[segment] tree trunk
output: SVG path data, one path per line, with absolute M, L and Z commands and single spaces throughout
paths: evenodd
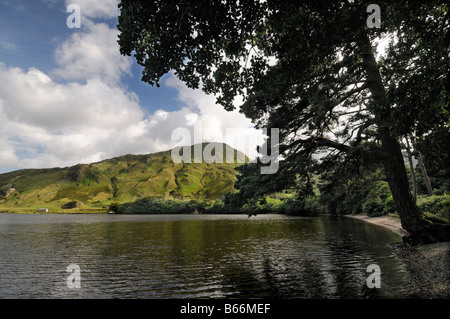
M 427 190 L 429 196 L 432 196 L 434 193 L 426 168 L 423 162 L 422 156 L 420 152 L 418 151 L 416 151 L 417 157 L 422 174 L 423 175 Z
M 363 67 L 367 75 L 368 86 L 372 96 L 374 104 L 371 106 L 379 132 L 378 136 L 381 142 L 382 161 L 390 189 L 399 215 L 401 220 L 402 227 L 410 233 L 409 242 L 414 243 L 436 242 L 443 240 L 448 240 L 448 226 L 434 225 L 423 219 L 420 211 L 413 199 L 410 192 L 408 179 L 402 153 L 400 144 L 396 137 L 391 134 L 390 128 L 393 124 L 390 119 L 390 104 L 387 100 L 386 93 L 379 70 L 379 67 L 375 59 L 370 41 L 367 35 L 360 37 L 359 47 L 363 62 Z
M 417 202 L 417 188 L 418 190 L 417 184 L 417 180 L 416 176 L 415 171 L 413 160 L 413 156 L 409 142 L 408 137 L 405 137 L 406 143 L 405 148 L 407 152 L 409 164 L 411 172 L 412 186 L 412 195 L 414 202 Z
M 380 128 L 380 134 L 382 145 L 382 160 L 388 182 L 403 228 L 409 232 L 410 234 L 415 236 L 421 232 L 422 232 L 423 222 L 420 211 L 415 202 L 410 191 L 406 169 L 404 163 L 400 145 L 396 138 L 391 137 L 387 129 Z
M 445 241 L 450 240 L 450 225 L 445 224 L 432 223 L 421 217 L 423 216 L 415 202 L 409 189 L 409 184 L 400 145 L 397 139 L 391 136 L 387 129 L 381 128 L 380 134 L 382 145 L 382 159 L 388 182 L 401 222 L 402 227 L 411 235 L 403 239 L 410 245 L 430 243 Z

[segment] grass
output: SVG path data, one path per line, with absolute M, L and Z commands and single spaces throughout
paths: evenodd
M 73 167 L 17 171 L 0 175 L 0 187 L 11 185 L 15 190 L 6 198 L 0 197 L 0 212 L 5 211 L 23 213 L 35 213 L 41 208 L 48 208 L 50 213 L 66 213 L 97 212 L 105 210 L 113 202 L 122 203 L 133 202 L 141 198 L 150 197 L 157 197 L 190 200 L 213 200 L 222 198 L 225 193 L 235 191 L 233 186 L 236 179 L 237 172 L 234 168 L 239 165 L 235 163 L 225 164 L 174 164 L 171 159 L 171 151 L 142 155 L 127 155 L 87 165 L 77 165 Z M 78 202 L 81 206 L 77 208 L 63 210 L 61 206 L 74 201 Z

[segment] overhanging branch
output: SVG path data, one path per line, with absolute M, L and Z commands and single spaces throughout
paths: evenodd
M 313 137 L 306 139 L 301 139 L 294 141 L 288 145 L 284 147 L 286 150 L 291 149 L 297 149 L 301 148 L 300 153 L 310 153 L 320 147 L 328 147 L 336 149 L 342 152 L 349 153 L 353 152 L 354 148 L 353 146 L 348 145 L 334 141 L 322 136 L 318 137 Z

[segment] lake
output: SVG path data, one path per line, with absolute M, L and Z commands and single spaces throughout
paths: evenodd
M 404 298 L 410 296 L 410 278 L 405 266 L 398 258 L 389 244 L 401 241 L 401 237 L 386 229 L 351 218 L 326 216 L 312 217 L 293 217 L 281 215 L 260 215 L 249 218 L 242 215 L 38 215 L 0 214 L 0 298 L 153 298 L 350 298 Z M 366 270 L 371 263 L 380 266 L 381 288 L 368 288 L 367 279 L 372 273 Z M 78 274 L 66 271 L 72 263 L 79 267 L 79 282 L 82 288 L 69 288 L 68 283 Z

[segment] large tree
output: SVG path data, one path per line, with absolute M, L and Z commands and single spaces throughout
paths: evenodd
M 137 62 L 144 67 L 142 80 L 157 86 L 162 76 L 170 71 L 192 88 L 201 88 L 207 93 L 215 94 L 219 103 L 229 110 L 234 108 L 235 97 L 239 95 L 245 99 L 239 109 L 259 127 L 280 129 L 280 149 L 288 165 L 283 165 L 284 169 L 296 171 L 297 162 L 304 163 L 303 158 L 317 159 L 320 152 L 328 163 L 334 159 L 354 160 L 368 154 L 382 163 L 403 226 L 416 241 L 435 241 L 447 236 L 440 226 L 426 223 L 412 198 L 398 137 L 414 131 L 418 134 L 426 134 L 438 122 L 442 123 L 448 102 L 449 41 L 448 6 L 441 1 L 429 1 L 423 4 L 413 4 L 409 1 L 376 1 L 381 9 L 381 28 L 369 28 L 367 21 L 371 13 L 366 11 L 370 2 L 361 1 L 233 0 L 176 0 L 133 1 L 123 0 L 120 6 L 119 27 L 119 42 L 122 54 L 134 55 Z M 377 56 L 376 42 L 387 37 L 391 39 L 385 57 Z

